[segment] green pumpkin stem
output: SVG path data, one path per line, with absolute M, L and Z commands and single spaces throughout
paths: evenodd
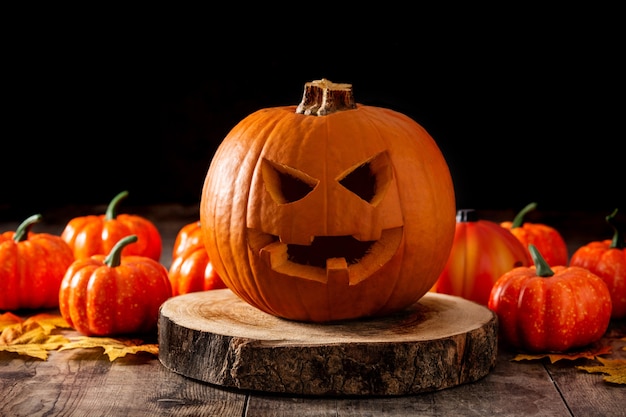
M 124 247 L 126 247 L 128 244 L 136 242 L 138 239 L 137 235 L 130 235 L 126 237 L 119 240 L 111 250 L 107 257 L 105 258 L 104 263 L 108 266 L 112 268 L 119 266 L 121 262 L 121 253 Z
M 528 248 L 535 266 L 536 268 L 536 275 L 540 277 L 550 277 L 554 275 L 554 273 L 537 248 L 533 244 L 529 244 Z
M 356 105 L 351 84 L 334 83 L 326 79 L 322 79 L 309 82 L 305 84 L 303 96 L 301 103 L 296 107 L 296 113 L 306 115 L 323 116 L 345 110 L 356 109 Z
M 617 226 L 614 221 L 618 211 L 617 207 L 610 215 L 606 216 L 606 221 L 614 230 L 613 237 L 610 246 L 610 248 L 622 249 L 626 247 L 626 240 Z
M 521 210 L 519 212 L 515 217 L 512 223 L 512 224 L 511 228 L 515 228 L 520 227 L 522 226 L 524 222 L 524 218 L 527 213 L 536 209 L 537 205 L 537 203 L 536 202 L 532 202 L 526 206 Z
M 20 224 L 16 230 L 15 234 L 13 238 L 14 242 L 19 242 L 27 240 L 30 230 L 34 224 L 39 222 L 43 219 L 41 214 L 36 214 L 29 217 Z
M 108 221 L 116 218 L 118 209 L 119 203 L 128 196 L 128 191 L 122 191 L 112 199 L 107 208 L 105 216 L 105 220 Z

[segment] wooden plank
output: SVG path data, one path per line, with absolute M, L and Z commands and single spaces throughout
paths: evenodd
M 426 417 L 453 416 L 495 416 L 504 417 L 531 416 L 572 417 L 553 383 L 541 363 L 517 363 L 510 360 L 514 355 L 500 350 L 495 368 L 486 376 L 478 381 L 434 392 L 407 396 L 354 398 L 347 397 L 337 398 L 317 398 L 258 395 L 251 396 L 247 408 L 246 417 L 269 416 L 327 417 L 400 416 L 418 415 Z M 577 416 L 585 417 L 598 414 L 573 414 Z
M 0 352 L 0 387 L 3 394 L 0 398 L 0 417 L 31 417 L 57 415 L 151 417 L 157 415 L 182 416 L 197 415 L 242 416 L 246 398 L 245 394 L 216 389 L 210 385 L 191 380 L 165 369 L 155 357 L 144 354 L 132 355 L 111 362 L 97 349 L 51 352 L 48 361 L 25 358 L 12 353 Z
M 560 361 L 553 364 L 546 364 L 546 368 L 558 387 L 573 414 L 583 416 L 605 416 L 626 417 L 626 389 L 624 385 L 613 384 L 603 381 L 604 374 L 596 373 L 591 374 L 581 370 L 577 370 L 575 366 L 597 366 L 602 364 L 596 361 L 582 359 L 575 361 Z M 601 356 L 606 359 L 613 359 L 626 360 L 626 342 L 624 338 L 626 334 L 626 320 L 612 320 L 606 333 L 601 342 L 610 344 L 612 348 L 611 354 Z

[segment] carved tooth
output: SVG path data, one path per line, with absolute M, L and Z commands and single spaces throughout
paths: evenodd
M 349 286 L 349 274 L 348 265 L 344 257 L 339 258 L 331 258 L 327 259 L 326 268 L 328 283 L 333 283 L 334 285 L 345 286 Z
M 274 242 L 260 249 L 259 254 L 260 258 L 272 269 L 276 269 L 282 264 L 286 262 L 288 258 L 287 251 L 287 246 L 279 242 Z

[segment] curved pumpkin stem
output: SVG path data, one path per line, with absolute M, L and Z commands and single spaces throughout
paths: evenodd
M 532 202 L 523 208 L 515 217 L 512 223 L 511 228 L 515 228 L 520 227 L 522 226 L 524 222 L 524 218 L 527 213 L 536 209 L 537 205 L 537 203 L 536 202 Z
M 536 275 L 540 277 L 550 277 L 554 275 L 554 273 L 537 248 L 533 244 L 529 244 L 528 248 L 536 268 Z
M 114 268 L 120 265 L 121 261 L 121 253 L 124 247 L 131 243 L 135 243 L 138 239 L 137 235 L 130 235 L 126 237 L 119 240 L 111 250 L 107 257 L 105 258 L 104 263 L 109 267 Z
M 626 247 L 626 239 L 624 239 L 621 232 L 617 226 L 614 221 L 616 214 L 617 216 L 618 209 L 616 208 L 612 213 L 605 218 L 607 223 L 614 229 L 614 234 L 610 246 L 610 248 L 622 249 Z
M 303 96 L 301 103 L 296 107 L 296 113 L 307 115 L 322 116 L 345 110 L 356 109 L 356 105 L 351 84 L 334 83 L 326 79 L 322 79 L 309 82 L 305 84 Z
M 34 224 L 40 222 L 42 218 L 42 214 L 36 214 L 29 217 L 20 224 L 16 230 L 13 240 L 16 242 L 20 242 L 26 240 L 28 236 L 30 230 Z
M 128 191 L 122 191 L 112 199 L 107 208 L 105 216 L 105 221 L 111 220 L 116 218 L 117 214 L 118 207 L 120 202 L 128 196 Z

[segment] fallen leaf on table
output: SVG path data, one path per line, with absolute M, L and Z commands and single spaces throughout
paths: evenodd
M 48 314 L 40 314 L 24 320 L 10 312 L 0 315 L 0 327 L 2 331 L 0 334 L 0 351 L 14 352 L 21 355 L 25 355 L 45 360 L 47 359 L 49 351 L 57 349 L 70 340 L 61 335 L 51 333 L 58 327 L 64 328 L 70 327 L 62 317 Z
M 66 338 L 60 335 L 54 335 L 47 338 L 47 341 L 43 343 L 30 343 L 7 345 L 0 345 L 0 351 L 12 352 L 45 360 L 48 358 L 49 351 L 56 350 L 61 346 L 68 341 Z
M 67 321 L 60 315 L 47 313 L 41 313 L 27 318 L 24 322 L 26 324 L 33 322 L 37 323 L 46 330 L 50 330 L 51 331 L 57 328 L 70 329 L 71 327 Z
M 41 359 L 46 361 L 50 351 L 83 348 L 103 348 L 110 361 L 126 355 L 142 352 L 158 355 L 158 344 L 143 344 L 143 340 L 135 339 L 121 339 L 102 337 L 92 337 L 82 336 L 69 338 L 63 331 L 73 330 L 66 320 L 59 314 L 40 313 L 24 319 L 10 312 L 0 315 L 0 351 L 12 352 Z
M 591 366 L 577 366 L 578 369 L 591 373 L 602 373 L 607 375 L 603 377 L 605 381 L 618 384 L 626 384 L 626 360 L 616 359 L 610 359 L 596 358 L 603 365 Z
M 15 324 L 20 323 L 23 321 L 21 318 L 10 312 L 7 312 L 1 315 L 0 316 L 0 331 L 4 330 L 4 328 L 11 326 Z
M 518 354 L 512 359 L 513 361 L 532 360 L 539 360 L 545 358 L 549 358 L 550 362 L 554 363 L 561 360 L 575 360 L 583 358 L 588 359 L 595 359 L 600 355 L 610 354 L 612 351 L 611 346 L 593 346 L 588 349 L 580 351 L 576 351 L 561 353 L 550 353 L 528 354 Z
M 105 353 L 109 358 L 112 361 L 127 354 L 135 354 L 139 352 L 146 352 L 154 355 L 158 355 L 158 344 L 143 344 L 143 341 L 138 339 L 118 339 L 103 337 L 93 337 L 81 336 L 63 345 L 59 350 L 63 350 L 79 348 L 103 348 Z

